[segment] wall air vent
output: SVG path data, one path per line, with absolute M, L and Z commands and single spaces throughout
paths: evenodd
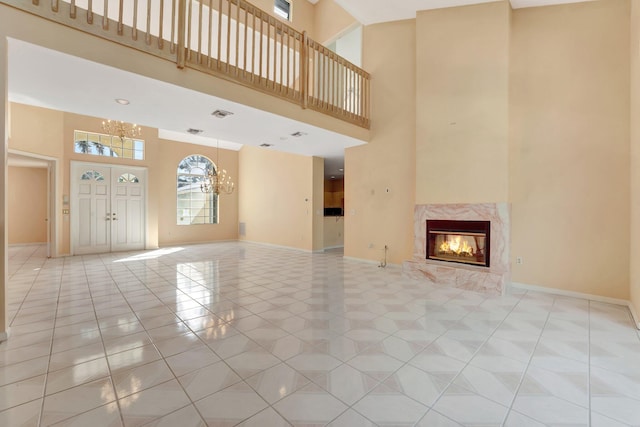
M 212 114 L 214 117 L 222 119 L 226 117 L 235 114 L 229 111 L 218 109 L 219 110 L 215 110 Z

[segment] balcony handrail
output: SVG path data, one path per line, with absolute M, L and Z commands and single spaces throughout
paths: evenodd
M 370 74 L 290 26 L 245 0 L 0 0 L 4 4 L 105 39 L 175 62 L 178 68 L 191 68 L 244 85 L 365 128 L 370 128 Z

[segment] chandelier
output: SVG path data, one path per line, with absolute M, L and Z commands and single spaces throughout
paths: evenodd
M 235 185 L 227 171 L 219 166 L 219 142 L 218 142 L 216 154 L 216 165 L 218 167 L 216 171 L 210 171 L 205 177 L 200 187 L 203 193 L 213 193 L 217 195 L 222 193 L 229 194 L 234 193 Z
M 102 129 L 109 135 L 118 137 L 122 141 L 126 138 L 133 138 L 141 135 L 141 128 L 134 124 L 130 125 L 122 121 L 116 121 L 108 120 L 102 122 Z

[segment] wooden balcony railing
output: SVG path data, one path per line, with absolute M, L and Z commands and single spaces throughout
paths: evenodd
M 179 68 L 193 68 L 273 95 L 365 128 L 369 128 L 370 77 L 368 73 L 301 33 L 244 0 L 0 0 L 0 2 L 74 28 L 175 62 Z

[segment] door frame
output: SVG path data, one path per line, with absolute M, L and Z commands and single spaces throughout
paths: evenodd
M 77 245 L 78 231 L 77 206 L 78 202 L 77 197 L 78 183 L 73 172 L 83 166 L 88 167 L 128 168 L 132 170 L 145 171 L 145 177 L 143 186 L 144 192 L 144 197 L 143 206 L 144 212 L 143 216 L 144 222 L 143 238 L 144 242 L 144 249 L 148 248 L 147 238 L 148 234 L 148 168 L 144 166 L 134 166 L 123 164 L 106 163 L 71 160 L 69 171 L 69 181 L 70 185 L 69 189 L 70 209 L 70 251 L 71 255 L 75 255 L 75 246 Z M 112 197 L 110 190 L 110 198 Z
M 57 191 L 59 180 L 58 174 L 59 168 L 59 159 L 52 157 L 8 148 L 7 153 L 44 161 L 47 162 L 47 208 L 46 231 L 47 237 L 47 258 L 55 258 L 59 256 L 58 249 L 58 227 L 61 222 L 62 215 L 59 215 L 59 201 L 57 195 Z

